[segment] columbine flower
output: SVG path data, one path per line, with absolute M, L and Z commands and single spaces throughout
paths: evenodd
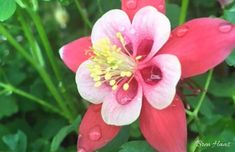
M 93 151 L 102 147 L 109 141 L 113 139 L 119 131 L 121 126 L 126 125 L 131 123 L 140 117 L 140 128 L 147 141 L 156 149 L 162 152 L 182 152 L 186 151 L 187 136 L 186 119 L 182 102 L 179 96 L 176 95 L 176 85 L 180 78 L 185 78 L 197 75 L 203 73 L 212 68 L 221 62 L 228 56 L 235 44 L 235 30 L 233 25 L 221 19 L 205 18 L 192 20 L 176 28 L 170 34 L 170 24 L 167 18 L 164 14 L 164 0 L 148 0 L 144 1 L 140 0 L 122 0 L 122 10 L 112 10 L 103 15 L 95 24 L 92 30 L 91 38 L 87 37 L 79 39 L 64 46 L 60 51 L 61 57 L 67 66 L 76 73 L 76 81 L 79 92 L 83 98 L 93 103 L 89 108 L 84 117 L 80 126 L 79 132 L 78 147 L 78 152 Z

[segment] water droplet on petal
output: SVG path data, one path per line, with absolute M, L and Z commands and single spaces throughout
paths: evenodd
M 92 128 L 89 133 L 89 139 L 93 141 L 96 141 L 100 139 L 102 135 L 101 132 L 101 128 L 98 126 L 96 126 Z
M 158 8 L 159 11 L 163 11 L 164 7 L 164 5 L 159 5 Z
M 179 37 L 183 37 L 189 30 L 189 29 L 186 25 L 185 27 L 181 27 L 176 30 L 176 35 Z
M 135 9 L 137 6 L 136 0 L 128 0 L 126 3 L 126 7 L 129 9 Z
M 79 152 L 87 152 L 84 148 L 80 148 L 76 151 Z
M 161 80 L 161 76 L 159 75 L 151 74 L 150 78 L 152 81 L 155 80 Z
M 231 31 L 233 26 L 229 23 L 224 23 L 220 25 L 219 28 L 220 33 L 221 32 L 226 33 Z

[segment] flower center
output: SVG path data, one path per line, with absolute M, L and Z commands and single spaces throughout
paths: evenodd
M 129 84 L 133 78 L 136 65 L 136 61 L 141 57 L 134 59 L 132 57 L 128 50 L 126 49 L 126 45 L 127 45 L 124 39 L 124 38 L 120 32 L 119 31 L 116 35 L 121 44 L 121 48 L 116 45 L 112 44 L 110 40 L 107 38 L 102 39 L 98 41 L 94 44 L 93 45 L 91 49 L 91 59 L 92 63 L 88 65 L 88 68 L 90 72 L 91 76 L 95 82 L 95 87 L 98 87 L 105 83 L 111 86 L 114 91 L 120 87 L 122 87 L 125 91 L 129 89 Z

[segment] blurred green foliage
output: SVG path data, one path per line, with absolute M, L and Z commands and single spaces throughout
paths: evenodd
M 0 32 L 0 148 L 0 152 L 47 152 L 51 151 L 66 152 L 75 151 L 76 147 L 76 140 L 77 136 L 76 131 L 80 121 L 80 117 L 84 114 L 87 104 L 78 95 L 74 80 L 74 74 L 66 68 L 59 58 L 58 50 L 63 45 L 77 38 L 90 34 L 92 24 L 105 12 L 114 8 L 120 8 L 120 0 L 95 0 L 91 1 L 67 0 L 0 0 L 0 31 L 7 30 L 4 33 Z M 235 149 L 235 72 L 234 68 L 235 62 L 235 52 L 233 52 L 229 58 L 223 63 L 217 67 L 214 71 L 211 83 L 203 103 L 199 111 L 198 117 L 191 121 L 188 125 L 188 146 L 190 152 L 198 151 L 209 152 L 233 152 Z M 105 147 L 100 150 L 102 152 L 112 152 L 116 151 L 125 152 L 150 152 L 154 151 L 145 141 L 139 130 L 138 121 L 129 126 L 124 127 L 117 137 Z M 235 24 L 235 3 L 233 3 L 223 9 L 216 0 L 190 0 L 189 7 L 187 13 L 187 20 L 194 18 L 212 16 L 221 17 Z M 181 0 L 167 0 L 167 15 L 171 21 L 173 28 L 178 25 L 181 7 Z M 184 100 L 186 107 L 190 110 L 195 109 L 200 98 L 200 94 L 191 96 L 190 90 L 184 89 L 185 98 Z M 203 92 L 203 88 L 206 80 L 207 74 L 193 78 L 194 85 Z M 229 144 L 229 146 L 221 146 L 219 143 Z M 29 60 L 24 53 L 29 54 Z M 212 144 L 207 147 L 206 144 Z M 6 36 L 6 33 L 11 35 Z
M 0 8 L 1 9 L 0 16 L 0 21 L 2 21 L 6 20 L 13 15 L 16 9 L 16 4 L 14 0 L 10 0 L 6 1 L 4 0 L 0 0 L 1 7 Z

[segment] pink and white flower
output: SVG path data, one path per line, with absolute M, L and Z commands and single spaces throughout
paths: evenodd
M 91 50 L 93 55 L 90 59 L 81 64 L 76 73 L 76 80 L 79 92 L 82 97 L 92 103 L 97 104 L 102 103 L 102 116 L 105 122 L 110 125 L 114 125 L 118 126 L 127 125 L 133 122 L 139 117 L 142 105 L 142 101 L 144 96 L 155 109 L 163 109 L 170 105 L 175 95 L 177 82 L 179 81 L 181 74 L 181 68 L 180 63 L 175 55 L 167 54 L 156 54 L 168 39 L 170 35 L 170 23 L 166 16 L 159 12 L 154 7 L 148 6 L 139 10 L 134 17 L 132 23 L 131 22 L 127 14 L 121 10 L 112 10 L 103 15 L 94 25 L 91 36 L 92 46 Z
M 66 45 L 60 50 L 61 57 L 65 63 L 72 71 L 76 72 L 76 81 L 79 93 L 85 99 L 94 104 L 90 106 L 82 121 L 79 132 L 78 151 L 93 151 L 103 146 L 114 137 L 119 131 L 121 126 L 130 124 L 140 117 L 140 128 L 147 141 L 155 148 L 162 152 L 168 151 L 175 152 L 182 152 L 186 151 L 187 136 L 186 119 L 183 105 L 180 97 L 176 95 L 176 86 L 180 78 L 185 78 L 201 74 L 214 67 L 225 59 L 230 53 L 235 44 L 235 29 L 233 25 L 221 19 L 206 18 L 194 19 L 178 27 L 171 32 L 171 28 L 168 18 L 163 14 L 165 10 L 164 4 L 164 0 L 122 0 L 122 10 L 115 9 L 104 14 L 95 24 L 92 30 L 91 37 L 82 38 Z

